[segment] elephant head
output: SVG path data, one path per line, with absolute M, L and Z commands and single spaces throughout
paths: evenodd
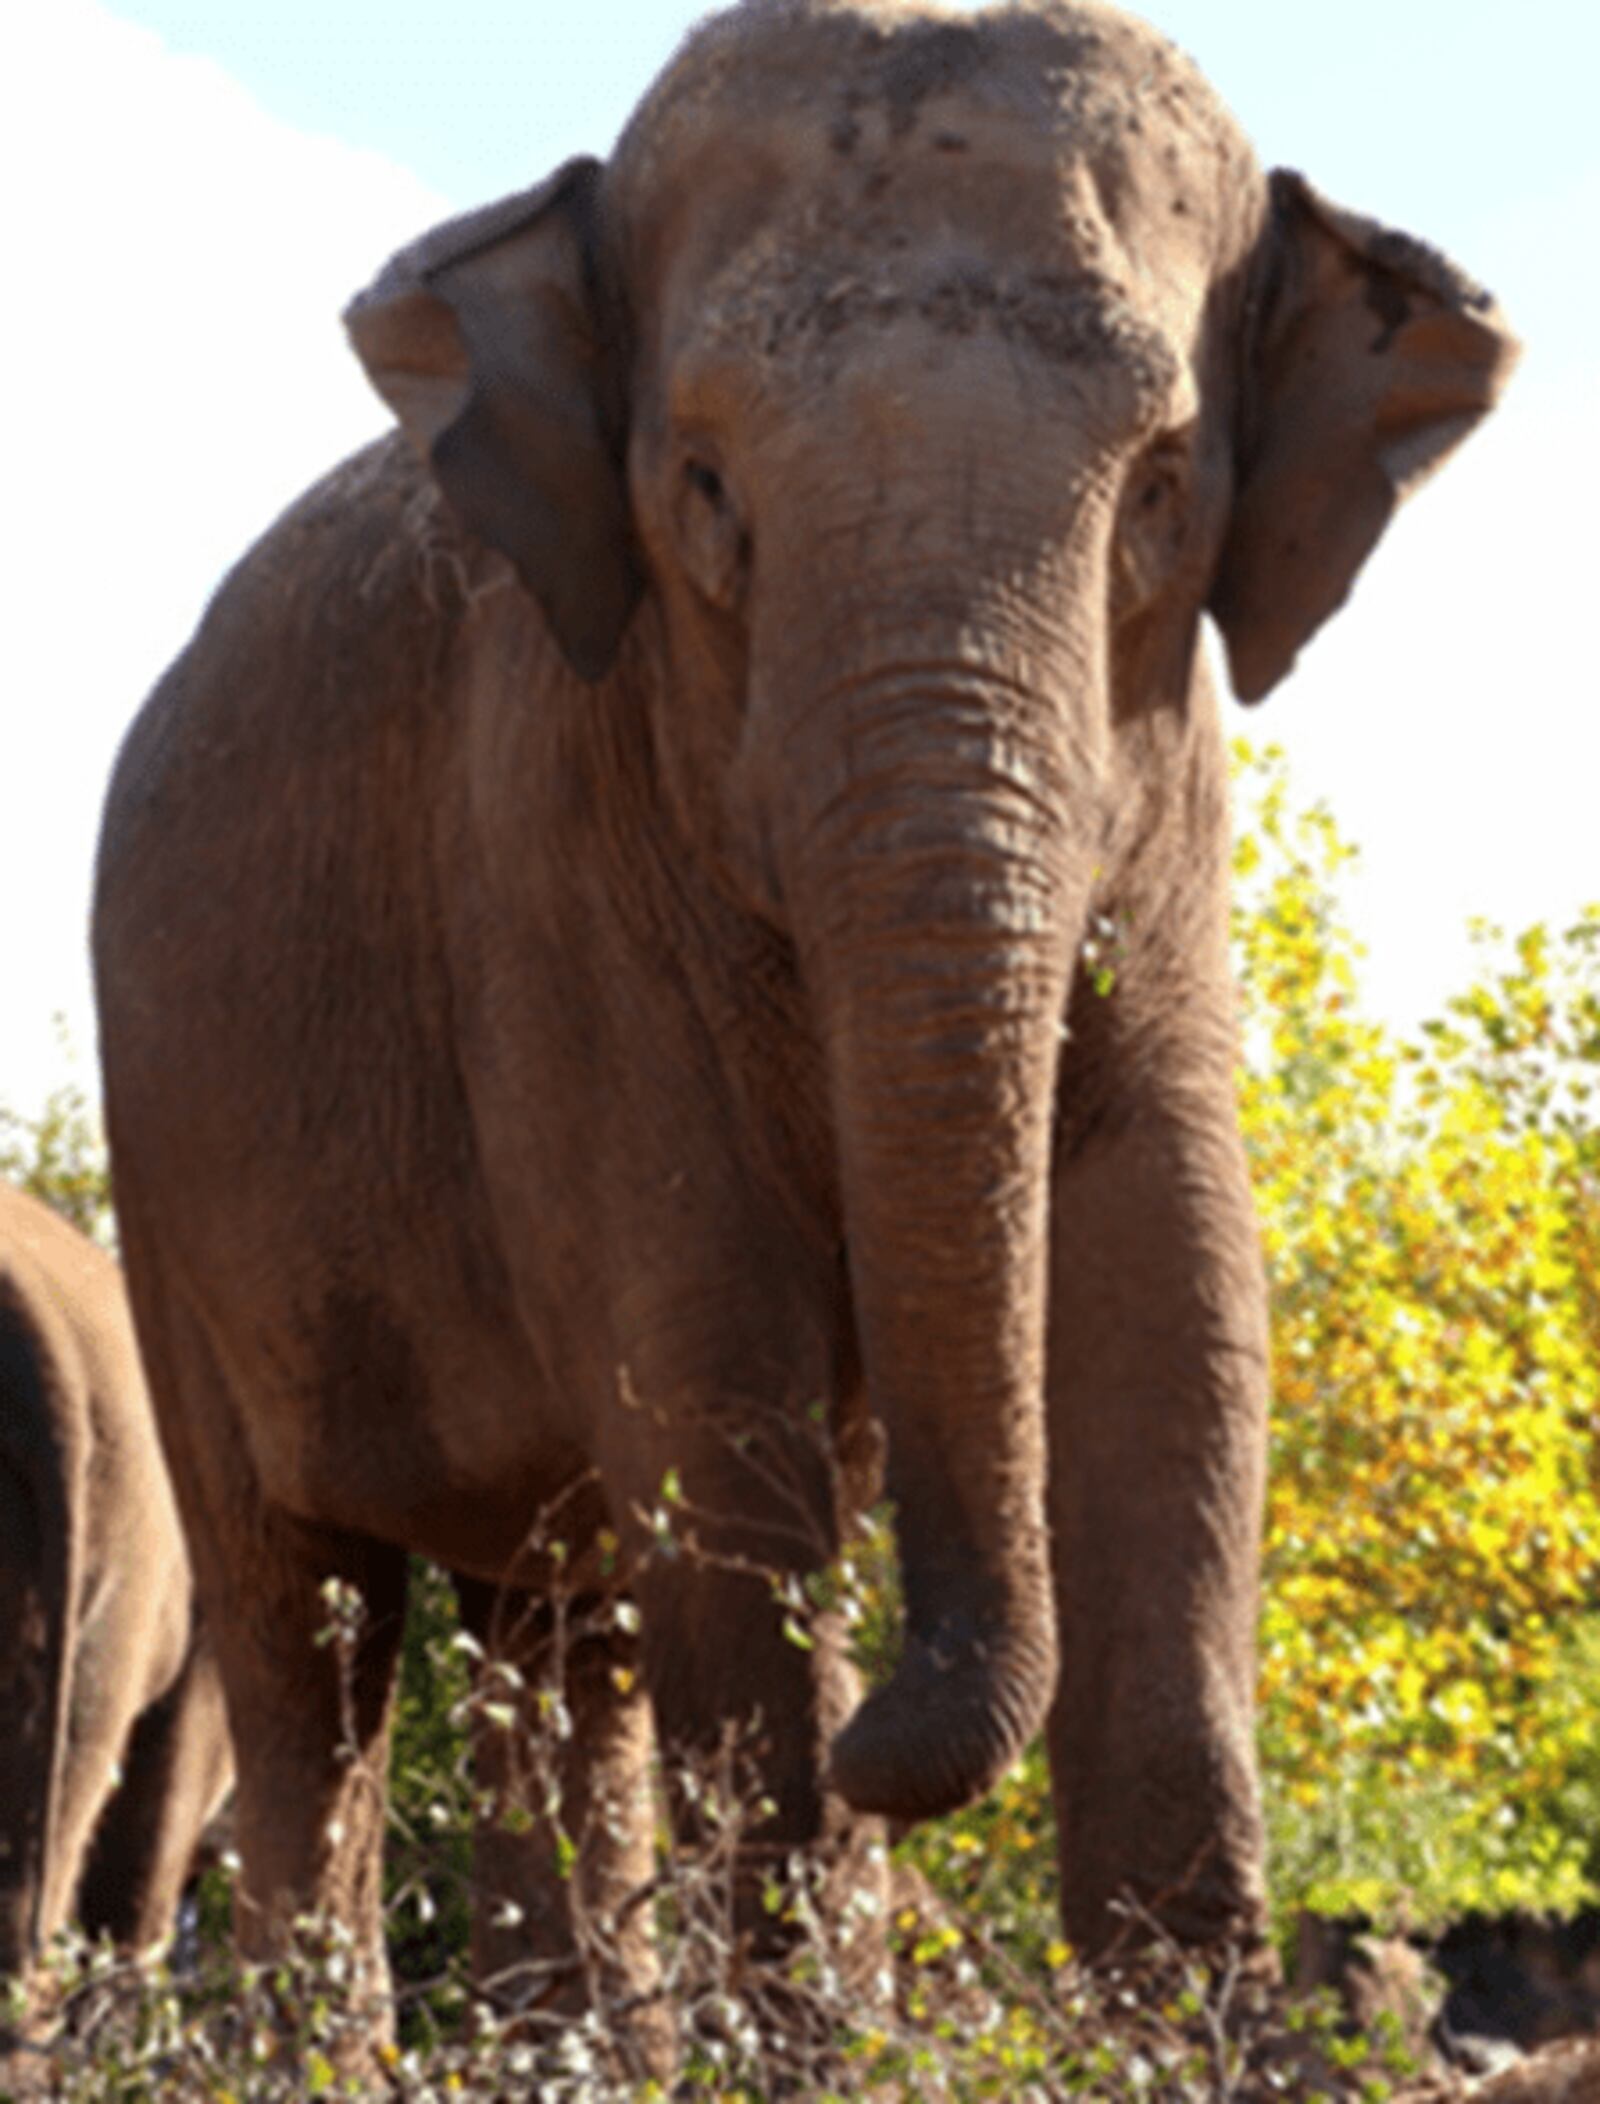
M 789 941 L 823 1073 L 866 1386 L 887 1435 L 909 1618 L 904 1662 L 836 1742 L 834 1779 L 853 1805 L 909 1818 L 952 1807 L 992 1781 L 1040 1721 L 1056 1672 L 1042 1488 L 1049 1168 L 1068 995 L 1100 883 L 1140 824 L 1139 770 L 1204 714 L 1195 677 L 1200 614 L 1213 612 L 1242 698 L 1264 696 L 1343 597 L 1399 502 L 1490 407 L 1513 353 L 1492 301 L 1431 250 L 1326 203 L 1298 174 L 1264 172 L 1201 78 L 1161 37 L 1094 0 L 1053 0 L 961 17 L 858 0 L 752 0 L 696 30 L 603 163 L 579 159 L 527 194 L 448 224 L 401 254 L 347 314 L 356 349 L 465 527 L 510 560 L 566 661 L 571 708 L 614 685 L 647 717 L 654 761 L 690 852 L 726 895 Z

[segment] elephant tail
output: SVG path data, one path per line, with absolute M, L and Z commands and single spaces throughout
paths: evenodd
M 63 1808 L 71 1709 L 72 1643 L 84 1556 L 83 1521 L 89 1459 L 89 1429 L 69 1351 L 63 1356 L 48 1294 L 0 1258 L 0 1720 L 0 1977 L 23 1974 L 68 1913 L 73 1893 L 60 1888 L 69 1871 L 56 1844 Z

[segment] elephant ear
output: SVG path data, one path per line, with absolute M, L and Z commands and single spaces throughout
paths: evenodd
M 1324 200 L 1300 175 L 1279 169 L 1271 177 L 1272 209 L 1245 378 L 1239 483 L 1210 606 L 1225 639 L 1234 689 L 1243 701 L 1258 701 L 1290 671 L 1299 649 L 1346 598 L 1358 572 L 1399 505 L 1490 410 L 1515 362 L 1518 348 L 1493 300 L 1436 251 Z
M 447 222 L 400 252 L 344 313 L 357 355 L 466 528 L 506 554 L 541 607 L 566 658 L 583 678 L 597 681 L 609 669 L 639 593 L 621 454 L 620 384 L 613 331 L 604 326 L 591 258 L 600 163 L 583 156 L 531 190 Z

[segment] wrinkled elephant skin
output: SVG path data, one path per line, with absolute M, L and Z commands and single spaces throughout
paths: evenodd
M 867 0 L 757 0 L 696 30 L 616 146 L 404 250 L 348 311 L 352 342 L 402 429 L 333 472 L 243 559 L 128 739 L 106 815 L 95 928 L 112 1141 L 135 1306 L 238 1737 L 247 1938 L 316 1903 L 343 1913 L 381 1974 L 378 1793 L 408 1549 L 434 1556 L 487 1599 L 504 1576 L 536 1595 L 552 1566 L 524 1548 L 535 1514 L 559 1507 L 567 1583 L 597 1595 L 612 1535 L 643 1625 L 637 1686 L 620 1633 L 588 1662 L 569 1800 L 623 1808 L 590 1828 L 577 1887 L 593 1908 L 649 1863 L 643 1704 L 675 1758 L 751 1718 L 775 1851 L 944 1811 L 985 1788 L 1047 1723 L 1070 1936 L 1103 1948 L 1126 1893 L 1183 1939 L 1260 1938 L 1264 1898 L 1251 1714 L 1266 1359 L 1262 1276 L 1234 1104 L 1226 751 L 1197 636 L 1209 608 L 1243 698 L 1264 695 L 1342 598 L 1400 500 L 1490 408 L 1513 354 L 1494 304 L 1434 251 L 1332 206 L 1295 174 L 1266 174 L 1192 66 L 1151 30 L 1089 0 L 948 16 Z M 880 1457 L 896 1511 L 908 1634 L 897 1675 L 861 1707 L 836 1652 L 786 1644 L 773 1585 L 825 1560 Z M 311 1647 L 329 1574 L 359 1589 L 368 1615 L 346 1719 L 367 1761 L 343 1760 L 333 1662 Z M 696 1553 L 646 1554 L 669 1469 Z M 1109 993 L 1084 945 L 1114 948 Z
M 202 1831 L 224 1795 L 232 1771 L 220 1684 L 197 1618 L 189 1561 L 162 1459 L 121 1279 L 114 1262 L 34 1198 L 0 1184 L 0 1720 L 0 1976 L 22 1976 L 69 1919 L 140 1950 L 168 1936 Z

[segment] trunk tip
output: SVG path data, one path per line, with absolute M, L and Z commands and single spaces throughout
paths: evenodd
M 829 1784 L 853 1810 L 909 1823 L 946 1814 L 984 1795 L 1013 1763 L 1042 1724 L 1056 1681 L 1053 1643 L 1010 1644 L 1004 1653 L 972 1640 L 958 1651 L 946 1644 L 912 1639 L 892 1680 L 868 1698 L 836 1738 L 830 1759 Z

